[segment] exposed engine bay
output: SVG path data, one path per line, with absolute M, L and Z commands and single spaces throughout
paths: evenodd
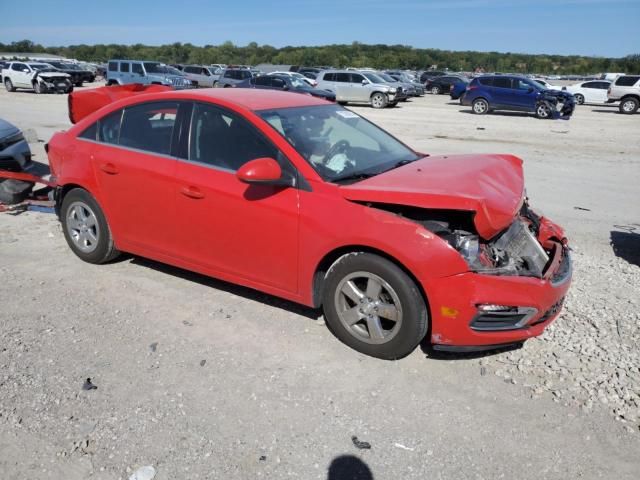
M 371 207 L 382 209 L 407 218 L 418 223 L 447 242 L 462 255 L 472 271 L 479 273 L 493 275 L 512 275 L 542 278 L 553 254 L 553 245 L 546 250 L 538 240 L 540 233 L 541 217 L 531 210 L 525 202 L 513 223 L 505 230 L 490 240 L 482 239 L 475 231 L 472 212 L 431 210 L 395 205 L 370 204 Z

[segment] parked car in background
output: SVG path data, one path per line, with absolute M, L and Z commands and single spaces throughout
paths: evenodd
M 8 66 L 10 62 L 8 61 L 0 61 L 0 84 L 3 84 L 4 86 L 4 82 L 2 76 L 2 70 Z
M 197 82 L 189 79 L 180 71 L 167 65 L 158 62 L 131 60 L 111 60 L 108 62 L 107 77 L 107 85 L 122 85 L 134 83 L 146 84 L 154 84 L 170 86 L 177 89 L 192 88 L 197 87 Z
M 435 95 L 442 94 L 449 94 L 453 85 L 460 83 L 468 83 L 468 80 L 460 76 L 446 75 L 442 75 L 427 80 L 425 84 L 425 89 Z
M 420 81 L 422 84 L 426 84 L 428 80 L 439 76 L 450 75 L 448 74 L 450 73 L 442 71 L 431 70 L 427 71 L 423 71 L 420 75 Z
M 423 84 L 415 80 L 415 77 L 407 74 L 403 72 L 387 71 L 383 73 L 385 73 L 393 78 L 397 81 L 410 84 L 412 85 L 417 96 L 421 96 L 425 94 L 425 88 Z
M 550 90 L 562 90 L 563 88 L 559 86 L 553 85 L 546 81 L 546 80 L 538 78 L 532 78 L 533 81 L 537 83 L 545 89 Z
M 70 75 L 60 71 L 48 64 L 32 62 L 11 62 L 2 71 L 3 82 L 7 91 L 13 92 L 17 89 L 26 89 L 33 90 L 37 93 L 47 93 L 51 92 L 62 93 L 70 93 L 73 89 L 73 85 Z
M 383 72 L 375 72 L 375 75 L 383 80 L 388 84 L 396 87 L 401 90 L 402 94 L 406 97 L 414 97 L 418 96 L 417 90 L 412 83 L 398 80 L 392 76 L 387 74 Z M 406 101 L 406 98 L 402 101 Z
M 368 70 L 362 70 L 357 71 L 364 76 L 366 80 L 372 84 L 385 84 L 391 87 L 396 89 L 396 101 L 406 101 L 410 95 L 406 92 L 402 83 L 397 81 L 391 77 L 387 77 L 388 79 L 383 78 L 381 75 L 374 71 Z
M 316 87 L 318 82 L 314 79 L 305 76 L 300 73 L 288 71 L 289 72 L 278 71 L 274 71 L 276 72 L 271 72 L 269 73 L 276 74 L 285 75 L 289 76 L 293 78 L 297 78 L 305 82 L 311 87 L 315 88 Z
M 608 97 L 607 102 L 610 103 L 620 101 L 619 110 L 620 112 L 626 114 L 632 114 L 637 112 L 640 105 L 640 75 L 624 75 L 617 78 L 610 86 L 607 92 Z
M 287 91 L 310 95 L 332 101 L 336 100 L 335 94 L 326 90 L 314 88 L 304 81 L 296 77 L 277 73 L 271 73 L 264 75 L 250 78 L 240 83 L 236 84 L 236 88 L 245 88 L 266 89 Z
M 195 65 L 184 65 L 182 71 L 187 78 L 198 83 L 198 87 L 215 87 L 220 77 L 222 69 L 218 67 Z
M 611 81 L 601 80 L 591 80 L 593 81 L 581 82 L 571 86 L 562 87 L 562 89 L 574 95 L 577 104 L 581 105 L 585 103 L 606 103 L 608 99 L 607 94 L 607 89 L 611 86 Z
M 395 106 L 398 101 L 398 93 L 396 88 L 384 83 L 373 83 L 366 79 L 363 74 L 358 72 L 345 70 L 328 70 L 320 72 L 317 78 L 318 84 L 317 88 L 327 90 L 333 92 L 336 96 L 336 100 L 341 103 L 365 103 L 369 104 L 374 108 L 384 108 L 388 106 Z
M 308 78 L 315 79 L 313 80 L 317 79 L 318 74 L 322 71 L 322 69 L 314 67 L 300 67 L 297 71 L 301 74 Z
M 89 70 L 85 70 L 76 64 L 68 62 L 52 61 L 47 61 L 46 63 L 63 72 L 69 75 L 73 84 L 78 87 L 82 86 L 84 82 L 91 83 L 94 81 L 96 76 L 94 72 Z
M 575 104 L 575 99 L 570 93 L 556 90 L 547 90 L 532 80 L 522 76 L 502 75 L 486 75 L 472 79 L 460 101 L 462 105 L 471 106 L 474 114 L 486 114 L 493 110 L 502 110 L 534 113 L 540 118 L 552 118 L 556 107 L 562 105 L 561 115 L 566 116 L 572 115 Z
M 30 148 L 21 130 L 12 124 L 0 118 L 0 170 L 5 170 L 18 173 L 28 171 L 33 164 Z M 33 183 L 10 179 L 0 179 L 0 203 L 13 204 L 22 201 L 31 190 L 33 186 Z
M 469 81 L 462 81 L 453 84 L 450 88 L 449 94 L 451 99 L 454 100 L 462 99 L 462 97 L 466 91 L 468 84 L 469 86 Z
M 477 350 L 517 344 L 543 333 L 560 312 L 571 282 L 572 270 L 569 243 L 562 228 L 532 211 L 525 194 L 522 160 L 511 155 L 460 155 L 430 156 L 418 153 L 355 112 L 310 96 L 263 90 L 207 89 L 183 94 L 171 91 L 129 96 L 102 107 L 98 115 L 89 115 L 67 130 L 54 134 L 48 144 L 49 164 L 58 184 L 54 194 L 63 233 L 71 251 L 83 261 L 101 265 L 124 251 L 232 282 L 322 310 L 330 329 L 341 341 L 363 354 L 391 360 L 407 356 L 424 340 L 435 349 Z
M 229 67 L 222 70 L 220 74 L 219 78 L 215 86 L 221 88 L 235 87 L 238 84 L 244 81 L 253 77 L 252 71 L 247 68 L 241 68 Z

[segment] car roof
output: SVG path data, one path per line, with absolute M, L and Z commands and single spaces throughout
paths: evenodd
M 326 101 L 312 96 L 274 90 L 246 89 L 203 89 L 201 90 L 185 90 L 160 93 L 156 95 L 162 96 L 169 95 L 178 97 L 183 96 L 192 99 L 211 100 L 219 100 L 233 103 L 252 111 L 286 108 L 324 105 L 328 105 Z

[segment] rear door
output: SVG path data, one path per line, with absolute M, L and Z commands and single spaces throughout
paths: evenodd
M 177 133 L 175 127 L 181 103 L 174 101 L 144 103 L 122 109 L 98 121 L 96 141 L 88 156 L 92 162 L 106 213 L 117 242 L 125 249 L 129 248 L 136 252 L 151 251 L 165 255 L 176 255 L 175 228 L 175 181 L 177 159 L 171 153 L 177 142 L 173 139 Z
M 512 98 L 513 91 L 512 86 L 512 82 L 510 77 L 493 77 L 491 87 L 489 87 L 493 100 L 494 105 L 491 106 L 494 108 L 510 108 L 514 106 L 514 101 Z

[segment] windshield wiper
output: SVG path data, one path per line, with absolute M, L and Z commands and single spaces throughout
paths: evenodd
M 359 172 L 339 177 L 337 177 L 331 180 L 331 182 L 354 181 L 363 180 L 374 176 L 378 174 L 378 172 L 374 173 L 369 173 Z
M 382 173 L 395 169 L 413 162 L 418 160 L 418 158 L 414 158 L 416 159 L 404 159 L 397 162 L 390 167 L 384 170 L 377 172 L 377 174 Z

